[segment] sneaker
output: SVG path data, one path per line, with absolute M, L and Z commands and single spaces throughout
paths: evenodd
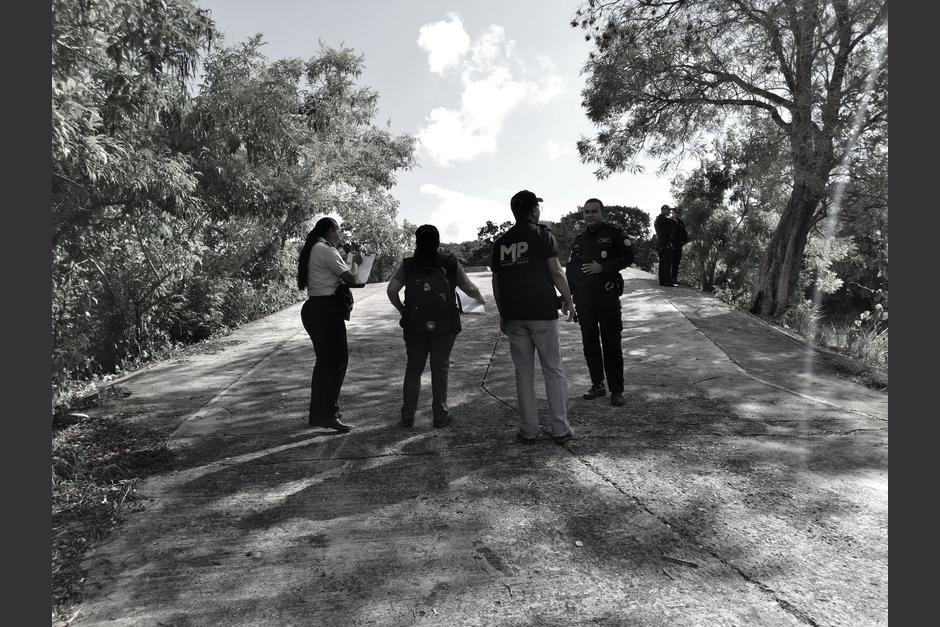
M 607 392 L 605 386 L 602 384 L 594 384 L 589 390 L 582 395 L 583 400 L 592 400 L 601 397 L 606 396 Z
M 611 406 L 624 406 L 625 400 L 623 394 L 619 392 L 611 392 Z
M 529 438 L 525 437 L 519 432 L 517 432 L 516 435 L 517 440 L 524 444 L 534 444 L 537 440 L 537 438 Z
M 555 443 L 562 444 L 566 443 L 572 439 L 573 435 L 570 431 L 569 433 L 563 435 L 557 436 L 553 436 L 553 440 Z
M 435 417 L 433 420 L 433 428 L 443 428 L 451 425 L 453 420 L 449 414 L 443 414 L 445 415 Z

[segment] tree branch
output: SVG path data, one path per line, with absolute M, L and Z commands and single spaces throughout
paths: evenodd
M 877 28 L 887 20 L 887 3 L 883 2 L 876 15 L 866 28 L 862 30 L 859 34 L 850 44 L 850 50 L 855 48 L 857 44 L 873 32 Z
M 793 71 L 785 57 L 779 29 L 774 21 L 773 16 L 767 12 L 748 6 L 741 0 L 732 0 L 733 4 L 737 6 L 752 22 L 763 28 L 770 39 L 771 49 L 777 60 L 787 86 L 791 93 L 795 90 Z

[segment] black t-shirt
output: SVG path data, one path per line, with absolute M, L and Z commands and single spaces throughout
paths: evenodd
M 506 320 L 553 320 L 558 318 L 556 290 L 548 268 L 547 259 L 558 256 L 557 241 L 547 226 L 528 223 L 518 223 L 495 241 L 490 265 L 497 282 L 500 298 L 500 314 Z

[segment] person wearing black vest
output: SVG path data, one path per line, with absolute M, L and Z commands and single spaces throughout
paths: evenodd
M 447 407 L 447 391 L 450 355 L 457 335 L 461 330 L 460 314 L 454 289 L 458 286 L 467 294 L 481 303 L 485 300 L 453 255 L 443 255 L 439 252 L 440 236 L 436 226 L 425 224 L 415 231 L 415 250 L 412 257 L 405 258 L 391 279 L 387 288 L 387 297 L 400 313 L 407 358 L 403 387 L 403 404 L 401 408 L 401 425 L 407 429 L 413 426 L 421 385 L 421 376 L 430 355 L 433 425 L 437 429 L 450 425 L 452 420 Z M 399 293 L 405 287 L 405 302 L 401 301 Z
M 657 244 L 659 261 L 658 276 L 660 285 L 673 287 L 677 286 L 673 276 L 677 274 L 676 252 L 676 240 L 678 228 L 678 223 L 674 217 L 671 208 L 667 203 L 661 206 L 661 213 L 654 221 L 654 227 L 657 238 Z M 681 256 L 681 245 L 678 246 Z
M 567 417 L 567 379 L 561 359 L 556 288 L 563 298 L 562 311 L 572 322 L 575 309 L 564 271 L 559 263 L 557 243 L 549 227 L 538 224 L 541 199 L 529 190 L 522 190 L 513 196 L 510 203 L 516 224 L 495 241 L 491 257 L 493 292 L 500 315 L 500 330 L 509 337 L 510 352 L 514 365 L 519 418 L 517 438 L 526 445 L 535 442 L 540 432 L 534 385 L 534 359 L 537 351 L 543 375 L 550 412 L 550 429 L 555 441 L 561 444 L 571 439 L 572 433 Z
M 634 258 L 629 240 L 620 227 L 603 221 L 603 203 L 599 199 L 593 198 L 586 200 L 582 209 L 587 229 L 574 238 L 570 260 L 566 267 L 566 275 L 572 290 L 582 334 L 583 351 L 593 386 L 581 396 L 587 401 L 606 395 L 605 376 L 610 389 L 612 406 L 623 406 L 624 377 L 621 341 L 622 325 L 620 297 L 623 293 L 624 283 L 620 271 L 630 265 Z
M 341 414 L 338 402 L 348 363 L 348 353 L 345 320 L 349 320 L 352 298 L 347 286 L 356 283 L 355 274 L 362 259 L 359 253 L 354 253 L 352 266 L 348 266 L 337 248 L 341 237 L 340 227 L 333 218 L 325 217 L 318 221 L 308 235 L 299 255 L 297 279 L 298 289 L 307 291 L 308 297 L 301 310 L 302 323 L 312 342 L 316 358 L 311 380 L 311 397 L 308 414 L 309 426 L 330 428 L 342 432 L 350 431 L 351 426 L 340 421 Z

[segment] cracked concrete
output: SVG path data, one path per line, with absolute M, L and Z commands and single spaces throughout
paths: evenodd
M 299 319 L 299 305 L 241 328 L 223 340 L 118 382 L 131 395 L 111 398 L 96 411 L 122 415 L 165 432 L 176 461 L 172 470 L 148 480 L 144 489 L 153 502 L 94 550 L 87 562 L 87 598 L 74 624 L 181 625 L 403 625 L 576 625 L 879 625 L 887 623 L 887 396 L 838 375 L 830 357 L 698 291 L 660 287 L 652 275 L 628 268 L 623 314 L 627 406 L 614 409 L 606 399 L 583 401 L 579 393 L 589 386 L 577 325 L 561 323 L 574 439 L 562 447 L 547 438 L 530 447 L 514 443 L 514 371 L 491 304 L 485 316 L 466 316 L 452 356 L 450 398 L 454 426 L 432 430 L 427 373 L 415 428 L 407 431 L 396 425 L 405 355 L 398 325 L 381 283 L 356 290 L 356 303 L 349 326 L 350 365 L 340 404 L 354 431 L 340 436 L 305 426 L 313 352 Z M 489 297 L 489 274 L 478 272 L 470 276 Z

